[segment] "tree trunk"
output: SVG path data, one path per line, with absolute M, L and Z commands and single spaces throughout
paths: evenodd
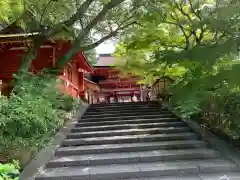
M 45 38 L 40 36 L 36 36 L 32 41 L 31 44 L 28 48 L 27 52 L 22 56 L 21 60 L 21 64 L 19 69 L 17 73 L 16 72 L 16 76 L 17 78 L 13 81 L 14 85 L 19 84 L 21 84 L 21 81 L 28 72 L 33 60 L 36 59 L 38 52 L 39 49 L 45 40 Z
M 25 73 L 29 71 L 29 68 L 32 62 L 36 57 L 38 52 L 38 49 L 35 49 L 35 47 L 29 47 L 28 51 L 24 54 L 21 60 L 21 64 L 19 70 L 17 74 L 20 74 Z

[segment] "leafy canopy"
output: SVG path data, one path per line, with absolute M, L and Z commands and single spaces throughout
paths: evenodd
M 175 78 L 175 83 L 169 90 L 173 93 L 172 104 L 178 112 L 185 117 L 189 117 L 193 114 L 205 111 L 203 107 L 210 103 L 219 103 L 222 101 L 211 101 L 213 97 L 224 96 L 226 101 L 234 92 L 236 97 L 239 90 L 239 83 L 237 80 L 240 71 L 239 58 L 239 29 L 240 25 L 239 16 L 240 1 L 230 1 L 200 0 L 196 1 L 192 0 L 188 0 L 187 2 L 174 0 L 172 1 L 162 1 L 149 0 L 139 13 L 137 17 L 138 27 L 126 32 L 122 37 L 115 54 L 127 60 L 125 64 L 117 65 L 121 70 L 135 73 L 143 78 L 146 83 L 150 83 L 156 78 L 160 76 L 167 75 Z M 224 107 L 219 104 L 214 106 Z M 225 118 L 230 122 L 228 118 L 224 115 Z M 225 113 L 224 109 L 221 113 Z

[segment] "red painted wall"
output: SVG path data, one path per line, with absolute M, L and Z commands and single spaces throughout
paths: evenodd
M 92 67 L 86 67 L 86 60 L 82 53 L 78 53 L 74 60 L 65 67 L 64 66 L 64 70 L 65 75 L 63 77 L 63 72 L 59 77 L 64 80 L 64 84 L 61 88 L 64 92 L 69 94 L 74 97 L 78 97 L 80 93 L 84 90 L 84 84 L 83 73 L 78 71 L 79 67 L 84 68 L 88 71 Z M 15 73 L 19 70 L 21 63 L 21 59 L 25 52 L 24 49 L 18 50 L 9 49 L 16 47 L 10 44 L 6 44 L 5 46 L 0 45 L 0 79 L 4 79 L 4 81 L 9 83 Z M 65 43 L 60 43 L 55 46 L 51 47 L 46 47 L 40 48 L 36 59 L 33 61 L 31 70 L 34 70 L 34 72 L 38 72 L 44 68 L 53 67 L 55 59 L 59 59 L 62 55 L 66 53 L 71 46 L 69 42 Z M 3 93 L 8 94 L 8 91 Z M 6 90 L 9 91 L 11 90 Z
M 78 68 L 75 63 L 71 62 L 73 63 L 69 63 L 64 69 L 62 74 L 60 78 L 64 80 L 64 85 L 63 83 L 62 91 L 69 94 L 73 97 L 79 97 L 79 96 L 83 90 L 83 85 L 84 87 L 83 80 L 83 75 L 81 78 L 81 72 L 78 72 Z

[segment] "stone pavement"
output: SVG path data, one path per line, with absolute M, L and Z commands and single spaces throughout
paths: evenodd
M 199 134 L 195 133 L 187 124 L 179 119 L 170 112 L 155 102 L 141 103 L 131 103 L 96 105 L 91 105 L 80 120 L 76 123 L 58 149 L 56 150 L 55 155 L 46 165 L 44 169 L 36 176 L 35 180 L 118 180 L 116 179 L 129 180 L 240 180 L 240 175 L 239 166 L 212 145 L 200 138 Z

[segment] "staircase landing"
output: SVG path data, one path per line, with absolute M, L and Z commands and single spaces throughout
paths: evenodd
M 78 121 L 57 150 L 54 157 L 49 161 L 45 168 L 35 179 L 38 180 L 118 180 L 116 179 L 129 180 L 240 180 L 240 173 L 238 165 L 224 155 L 207 142 L 201 139 L 199 135 L 192 130 L 187 124 L 176 117 L 167 109 L 161 108 L 159 104 L 152 102 L 147 103 L 131 103 L 96 105 L 91 105 L 85 113 L 82 118 Z

